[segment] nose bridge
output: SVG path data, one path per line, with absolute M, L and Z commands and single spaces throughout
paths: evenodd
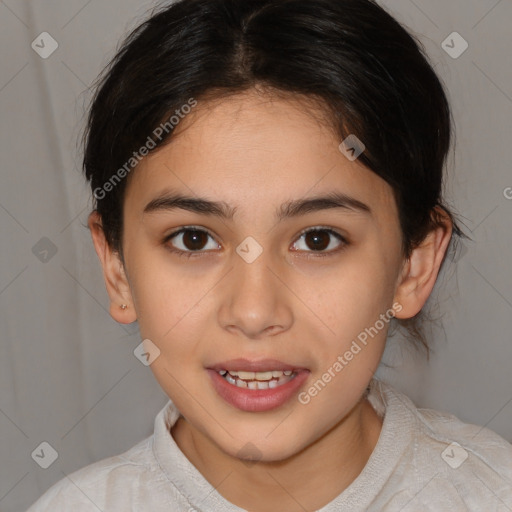
M 269 250 L 265 250 L 255 239 L 248 237 L 237 247 L 233 257 L 233 266 L 230 285 L 226 287 L 226 291 L 221 308 L 219 320 L 224 328 L 241 330 L 247 337 L 258 337 L 265 331 L 274 333 L 279 330 L 285 330 L 290 327 L 293 317 L 285 287 L 275 275 L 278 271 L 279 265 Z

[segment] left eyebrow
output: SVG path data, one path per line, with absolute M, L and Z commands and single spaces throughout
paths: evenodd
M 332 192 L 327 195 L 294 200 L 282 204 L 275 214 L 278 221 L 314 212 L 336 208 L 372 216 L 372 211 L 370 207 L 359 200 L 339 192 Z M 238 207 L 232 207 L 225 202 L 213 201 L 203 198 L 170 193 L 164 193 L 149 202 L 144 208 L 143 214 L 157 212 L 171 211 L 177 209 L 187 210 L 198 214 L 214 216 L 227 220 L 232 220 Z

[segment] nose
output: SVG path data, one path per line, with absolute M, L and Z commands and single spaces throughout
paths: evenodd
M 286 276 L 281 265 L 270 257 L 269 251 L 263 250 L 260 256 L 250 263 L 234 253 L 234 267 L 229 274 L 228 282 L 224 285 L 218 317 L 222 328 L 250 339 L 261 339 L 267 336 L 272 336 L 290 329 L 293 323 L 293 315 L 292 304 L 293 296 L 286 284 Z

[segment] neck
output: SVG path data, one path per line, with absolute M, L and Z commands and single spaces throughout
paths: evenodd
M 331 501 L 348 487 L 362 471 L 378 441 L 382 425 L 382 420 L 367 400 L 363 398 L 341 421 L 312 444 L 293 456 L 284 460 L 272 462 L 261 461 L 250 465 L 224 452 L 181 416 L 172 428 L 171 433 L 178 447 L 205 478 L 227 500 L 240 507 L 255 512 L 273 512 L 278 504 L 280 509 L 289 512 L 320 509 Z

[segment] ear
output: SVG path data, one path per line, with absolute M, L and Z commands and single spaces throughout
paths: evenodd
M 443 209 L 436 207 L 441 224 L 430 232 L 419 246 L 414 249 L 409 259 L 404 263 L 395 293 L 395 301 L 402 305 L 402 309 L 394 315 L 398 318 L 407 319 L 416 315 L 422 308 L 433 290 L 437 277 L 452 235 L 453 225 L 451 220 Z
M 102 265 L 104 278 L 108 294 L 110 298 L 110 314 L 118 323 L 128 324 L 137 320 L 130 287 L 124 268 L 123 264 L 118 253 L 113 251 L 106 241 L 105 235 L 103 230 L 101 217 L 96 210 L 89 215 L 88 224 L 96 251 Z M 127 305 L 125 309 L 121 308 L 122 305 Z

